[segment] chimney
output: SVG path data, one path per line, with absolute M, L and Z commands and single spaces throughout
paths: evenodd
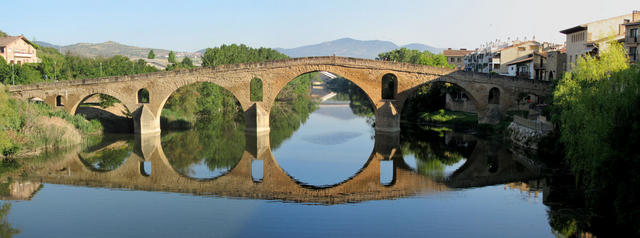
M 460 50 L 468 50 L 465 48 L 460 48 Z
M 634 10 L 632 14 L 632 22 L 640 21 L 640 11 L 636 10 Z
M 452 48 L 448 48 L 448 50 L 452 50 Z

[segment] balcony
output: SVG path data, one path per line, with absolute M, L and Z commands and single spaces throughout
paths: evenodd
M 15 52 L 14 55 L 14 57 L 29 58 L 35 57 L 34 56 L 34 54 L 29 53 Z

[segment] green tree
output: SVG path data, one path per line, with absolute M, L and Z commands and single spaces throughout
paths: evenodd
M 148 54 L 148 59 L 154 59 L 155 58 L 155 54 L 153 50 L 150 50 Z
M 175 53 L 172 51 L 170 51 L 168 57 L 168 61 L 169 63 L 173 63 L 173 64 L 177 63 Z
M 219 47 L 211 48 L 207 48 L 202 57 L 202 66 L 204 67 L 228 64 L 246 63 L 268 61 L 283 59 L 289 58 L 286 55 L 282 54 L 275 50 L 267 48 L 259 48 L 257 49 L 249 47 L 243 44 L 239 45 L 234 44 L 230 45 L 223 45 Z
M 565 157 L 577 179 L 579 187 L 584 189 L 586 204 L 600 214 L 613 214 L 617 219 L 617 224 L 623 227 L 640 227 L 640 206 L 637 202 L 640 197 L 640 176 L 640 154 L 637 150 L 640 146 L 640 90 L 640 69 L 638 65 L 630 66 L 626 52 L 622 44 L 612 42 L 601 51 L 599 57 L 586 56 L 579 59 L 572 72 L 565 74 L 554 91 L 554 106 L 559 114 L 553 115 L 560 118 L 560 139 L 565 147 Z
M 434 54 L 428 51 L 410 50 L 411 49 L 401 48 L 388 52 L 380 53 L 376 59 L 379 60 L 410 63 L 426 65 L 440 67 L 452 68 L 456 66 L 448 64 L 445 56 L 441 54 Z
M 8 222 L 8 214 L 11 208 L 11 203 L 3 203 L 0 209 L 0 237 L 5 237 L 7 238 L 14 237 L 12 236 L 20 233 L 20 230 L 17 229 L 10 226 L 12 225 Z
M 182 66 L 186 68 L 190 68 L 193 67 L 193 63 L 191 59 L 188 57 L 184 57 L 182 61 L 181 62 Z

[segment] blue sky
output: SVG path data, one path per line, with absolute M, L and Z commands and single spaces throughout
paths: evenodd
M 186 51 L 192 51 L 227 43 L 242 43 L 255 47 L 278 47 L 289 48 L 347 37 L 363 40 L 388 40 L 400 45 L 411 43 L 422 43 L 444 48 L 474 48 L 485 42 L 499 39 L 531 37 L 535 36 L 537 40 L 562 43 L 565 37 L 557 31 L 590 21 L 631 13 L 633 9 L 640 10 L 640 3 L 636 0 L 589 0 L 575 1 L 543 0 L 531 1 L 509 0 L 481 1 L 466 0 L 432 1 L 327 0 L 321 1 L 288 0 L 276 1 L 197 1 L 193 0 L 155 1 L 120 0 L 74 1 L 33 1 L 10 1 L 3 4 L 3 12 L 0 16 L 0 29 L 12 35 L 23 34 L 29 38 L 61 45 L 83 42 L 97 43 L 110 40 L 131 45 Z

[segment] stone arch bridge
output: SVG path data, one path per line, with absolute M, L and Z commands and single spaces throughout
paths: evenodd
M 45 83 L 31 85 L 13 86 L 8 89 L 13 96 L 25 100 L 39 98 L 49 105 L 60 107 L 73 114 L 84 99 L 95 94 L 105 94 L 117 98 L 133 113 L 135 132 L 141 134 L 159 132 L 161 111 L 169 96 L 180 87 L 199 82 L 211 82 L 228 90 L 236 97 L 245 113 L 247 130 L 259 132 L 269 131 L 269 114 L 276 97 L 283 87 L 294 78 L 304 73 L 326 71 L 346 78 L 361 88 L 367 95 L 374 106 L 377 132 L 396 132 L 400 130 L 399 122 L 401 111 L 405 101 L 419 86 L 432 82 L 448 82 L 460 86 L 475 105 L 478 112 L 479 123 L 493 123 L 512 106 L 517 103 L 518 95 L 522 93 L 538 95 L 547 95 L 552 93 L 548 83 L 498 75 L 471 73 L 452 69 L 375 60 L 338 57 L 333 57 L 320 57 L 298 58 L 277 61 L 229 65 L 135 75 Z M 258 101 L 251 101 L 250 83 L 255 78 L 259 78 L 263 86 L 262 99 Z M 140 90 L 147 90 L 149 101 L 144 103 L 138 97 Z M 383 90 L 383 78 L 390 74 L 393 78 L 391 84 Z

